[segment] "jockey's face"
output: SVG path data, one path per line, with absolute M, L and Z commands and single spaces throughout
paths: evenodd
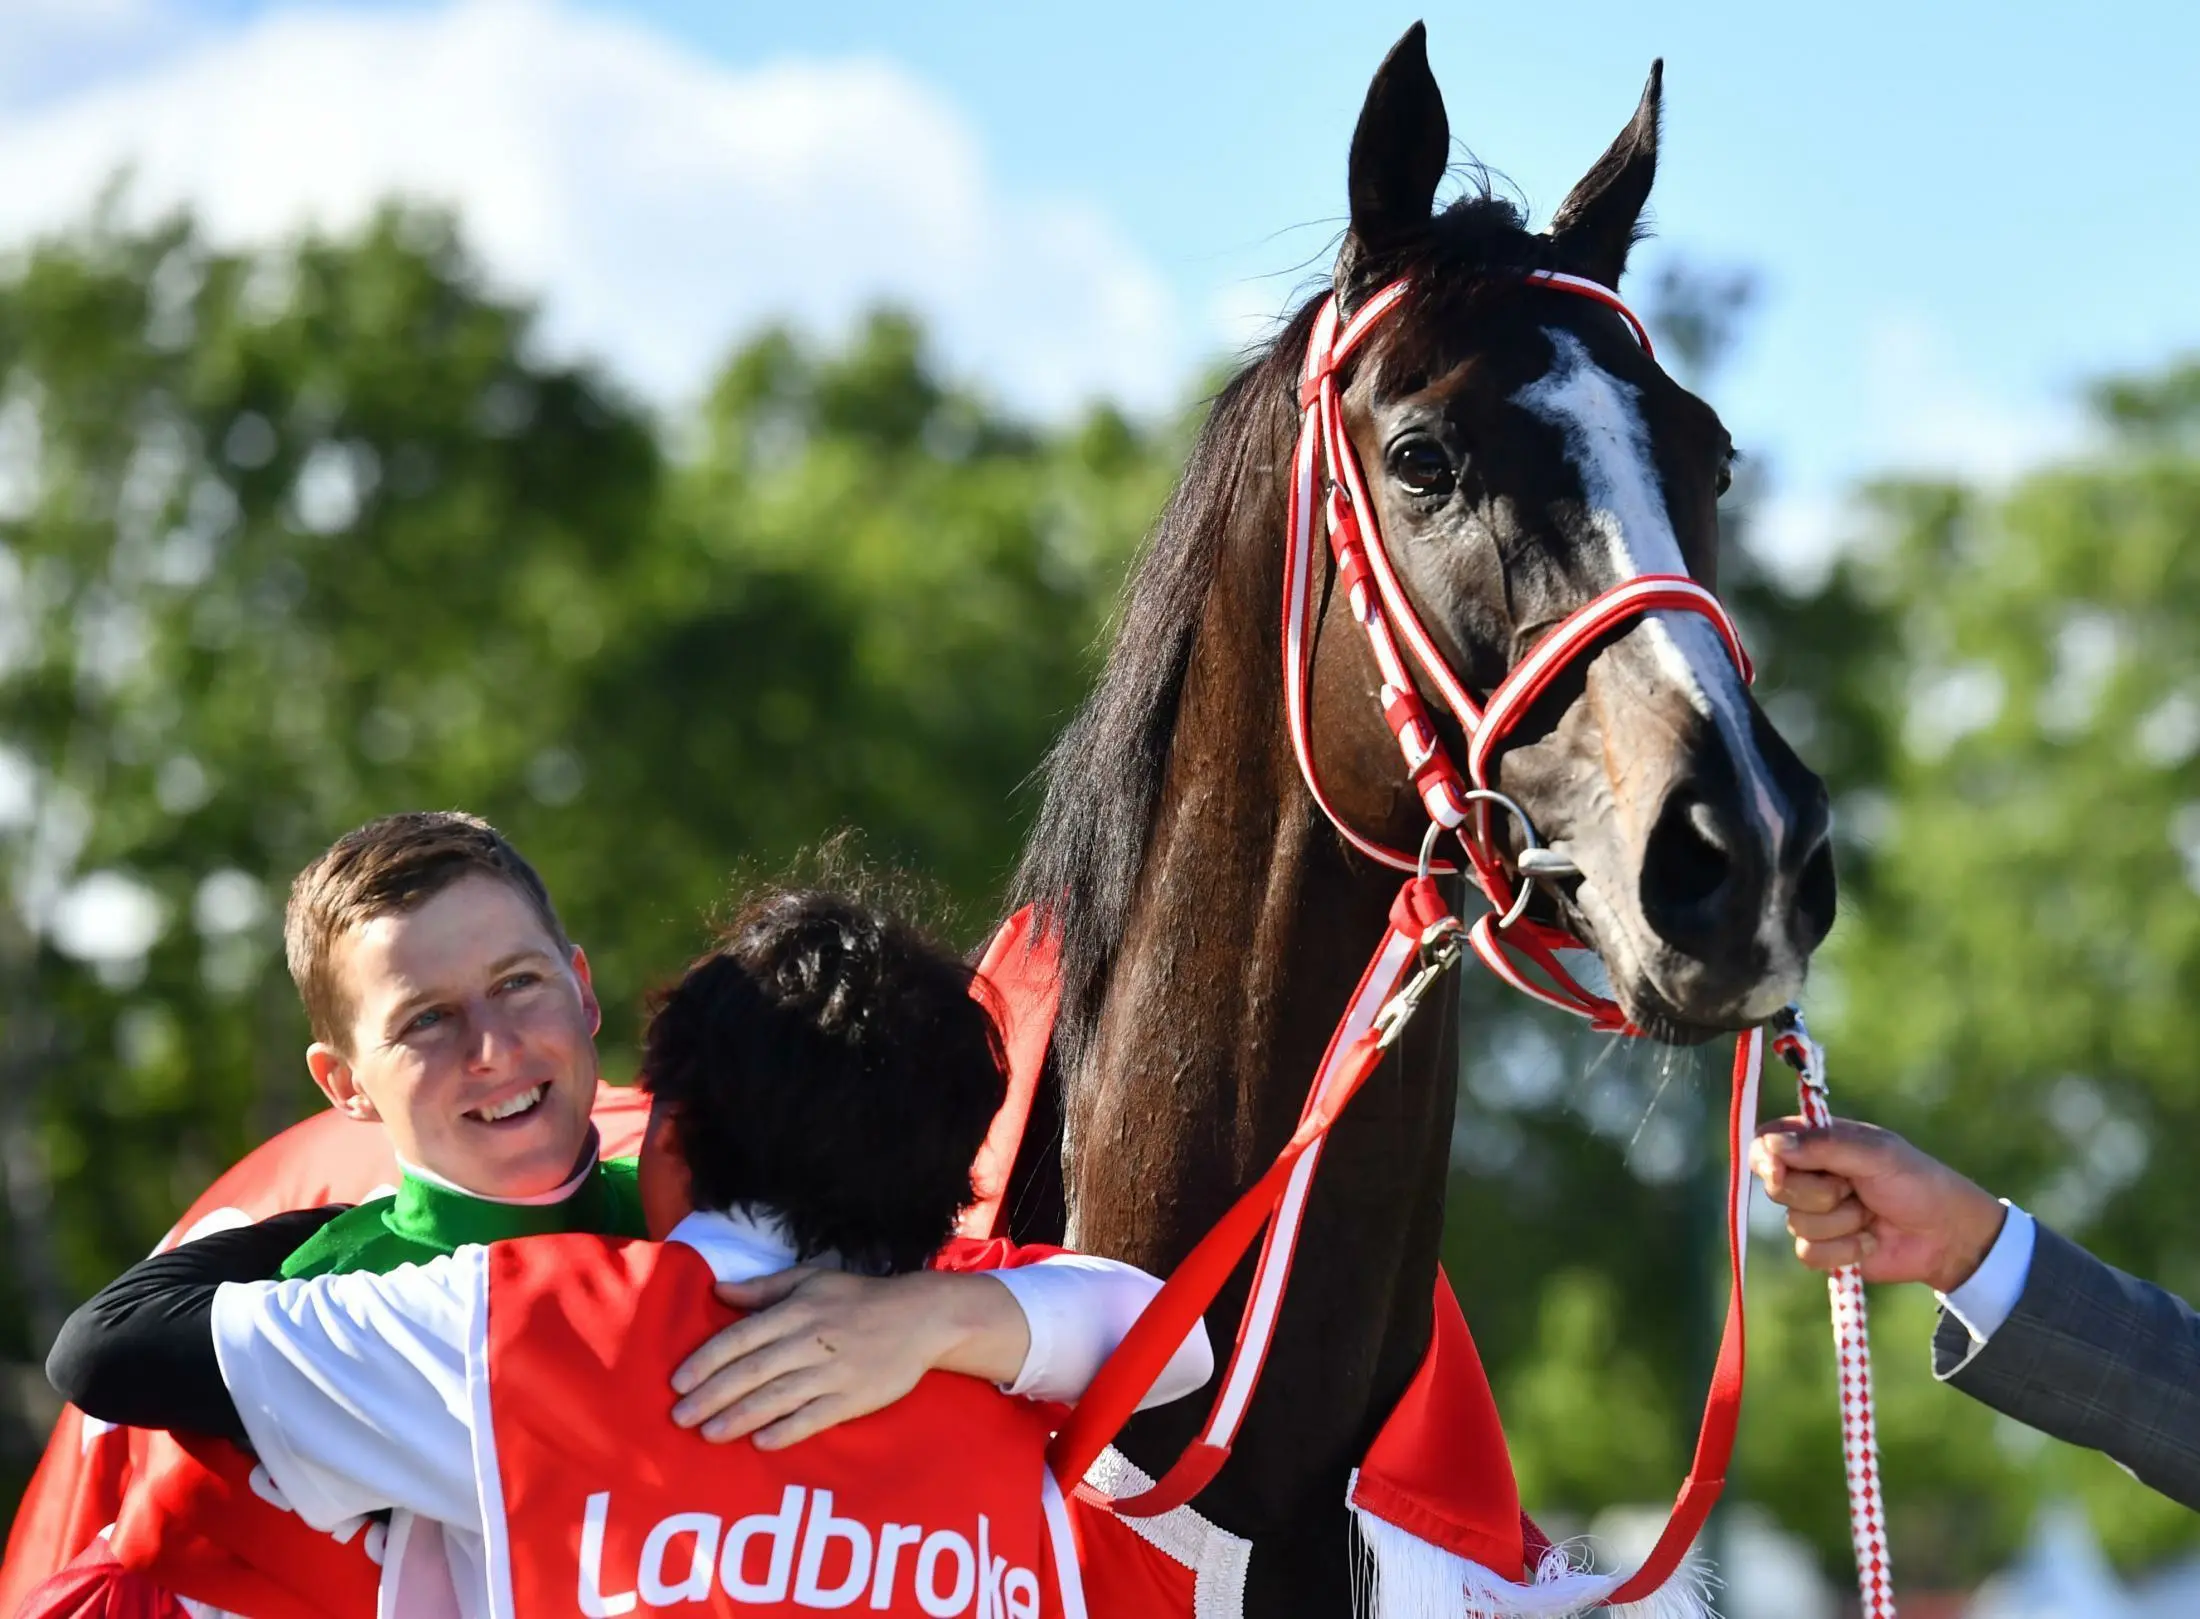
M 469 875 L 407 913 L 376 917 L 337 942 L 337 963 L 353 1012 L 348 1052 L 318 1042 L 308 1050 L 309 1068 L 335 1107 L 357 1118 L 381 1120 L 403 1159 L 476 1194 L 517 1199 L 552 1191 L 571 1175 L 586 1145 L 598 1068 L 593 1039 L 600 1015 L 583 952 L 561 950 L 524 896 L 494 877 Z

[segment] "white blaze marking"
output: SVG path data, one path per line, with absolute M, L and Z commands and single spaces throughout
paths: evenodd
M 1546 330 L 1555 354 L 1551 371 L 1515 395 L 1515 404 L 1561 429 L 1568 459 L 1581 479 L 1589 524 L 1605 542 L 1611 574 L 1600 589 L 1649 573 L 1687 574 L 1688 570 L 1671 523 L 1637 401 L 1639 391 L 1598 368 L 1577 336 L 1560 330 Z M 1743 683 L 1714 627 L 1696 615 L 1660 612 L 1645 619 L 1654 654 L 1699 713 L 1714 723 L 1744 781 L 1746 798 L 1765 828 L 1773 865 L 1778 866 L 1785 829 L 1785 801 L 1756 745 Z

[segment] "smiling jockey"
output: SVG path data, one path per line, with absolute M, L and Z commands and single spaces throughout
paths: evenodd
M 347 1201 L 381 1190 L 293 1254 L 280 1242 L 265 1251 L 286 1276 L 387 1268 L 448 1253 L 460 1243 L 566 1230 L 640 1233 L 641 1219 L 633 1158 L 603 1160 L 589 1113 L 621 1099 L 599 1082 L 593 1039 L 598 1015 L 585 954 L 568 942 L 542 879 L 489 824 L 463 813 L 427 812 L 388 816 L 348 832 L 296 877 L 285 916 L 286 957 L 313 1035 L 306 1064 L 334 1114 L 286 1133 L 218 1182 L 237 1184 L 186 1219 L 186 1233 L 337 1196 Z M 75 1589 L 139 1572 L 221 1611 L 246 1601 L 256 1619 L 280 1610 L 219 1548 L 226 1539 L 254 1550 L 296 1534 L 296 1523 L 240 1487 L 243 1475 L 217 1447 L 186 1455 L 164 1437 L 128 1436 L 130 1476 L 115 1500 L 80 1521 L 112 1530 L 81 1559 L 100 1573 L 62 1582 Z M 398 1002 L 431 988 L 437 1005 L 429 1022 L 495 1007 L 509 1016 L 508 1046 L 488 1065 L 466 1062 L 443 1025 L 436 1039 L 387 1026 Z M 523 1080 L 535 1094 L 523 1117 L 495 1123 L 478 1116 L 480 1099 Z M 375 1579 L 381 1537 L 355 1539 L 339 1567 L 356 1579 Z M 218 1494 L 200 1468 L 217 1461 L 231 1488 Z M 181 1519 L 212 1513 L 220 1520 L 186 1534 Z M 639 1131 L 628 1123 L 620 1143 L 630 1154 Z M 372 1160 L 374 1166 L 347 1180 L 348 1165 Z M 102 1480 L 84 1479 L 78 1491 L 97 1494 Z M 327 1573 L 312 1596 L 325 1599 Z
M 677 1604 L 839 1606 L 866 1594 L 874 1612 L 1014 1618 L 1055 1610 L 1042 1575 L 1067 1529 L 1041 1459 L 1049 1420 L 1032 1402 L 1074 1398 L 1157 1283 L 1112 1263 L 949 1239 L 975 1154 L 1004 1092 L 997 1036 L 965 969 L 906 929 L 831 895 L 782 893 L 757 901 L 661 1005 L 648 1036 L 647 1081 L 656 1105 L 641 1194 L 661 1243 L 556 1235 L 458 1252 L 394 1272 L 258 1282 L 268 1230 L 224 1232 L 142 1264 L 73 1316 L 52 1358 L 58 1386 L 95 1416 L 249 1437 L 274 1489 L 323 1530 L 383 1506 L 407 1510 L 446 1530 L 461 1614 L 620 1613 Z M 862 1285 L 841 1269 L 888 1273 L 870 1285 L 929 1299 L 936 1324 L 920 1352 L 950 1376 L 910 1376 L 891 1411 L 860 1422 L 900 1390 L 837 1384 L 820 1369 L 864 1346 L 818 1324 L 836 1294 Z M 755 1440 L 711 1453 L 666 1415 L 674 1373 L 729 1407 L 704 1433 Z M 1203 1383 L 1212 1364 L 1202 1332 L 1184 1342 L 1151 1398 L 1172 1399 Z M 1064 1331 L 1102 1276 L 1119 1307 L 1101 1331 Z M 799 1311 L 728 1317 L 793 1290 Z M 980 1309 L 974 1288 L 1022 1302 L 1020 1312 Z M 754 1284 L 800 1258 L 825 1272 Z M 679 1357 L 714 1327 L 725 1330 L 683 1368 Z M 992 1270 L 999 1290 L 945 1271 Z M 1036 1364 L 1048 1320 L 1056 1359 Z M 832 1438 L 783 1447 L 840 1421 Z

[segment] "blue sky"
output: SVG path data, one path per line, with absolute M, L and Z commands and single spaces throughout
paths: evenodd
M 1187 302 L 1280 303 L 1294 266 L 1325 249 L 1340 209 L 1345 146 L 1371 69 L 1407 22 L 1424 15 L 1456 137 L 1518 184 L 1541 220 L 1618 129 L 1654 56 L 1667 59 L 1667 121 L 1648 266 L 1663 252 L 1758 272 L 1764 293 L 1715 399 L 1789 484 L 1826 492 L 1889 464 L 2000 472 L 2065 443 L 2083 379 L 2200 350 L 2200 128 L 2200 8 L 2162 4 L 1632 5 L 1573 0 L 1564 5 L 1382 6 L 1117 4 L 1106 8 L 854 5 L 755 11 L 689 3 L 640 6 L 655 23 L 736 59 L 861 48 L 907 62 L 966 106 L 1014 184 L 1073 188 L 1104 203 Z
M 433 190 L 442 171 L 514 283 L 536 283 L 572 338 L 660 393 L 690 386 L 723 336 L 779 310 L 827 327 L 873 296 L 898 296 L 932 315 L 950 363 L 1041 409 L 1098 389 L 1156 405 L 1304 283 L 1340 224 L 1346 145 L 1366 80 L 1415 7 L 1120 3 L 1104 8 L 927 3 L 764 6 L 677 0 L 469 0 L 404 6 L 0 0 L 13 42 L 0 57 L 0 158 L 153 148 L 176 173 L 161 182 L 249 234 L 383 182 Z M 1667 129 L 1646 268 L 1668 254 L 1759 274 L 1763 293 L 1733 362 L 1709 389 L 1743 442 L 1772 469 L 1786 543 L 1807 552 L 1841 527 L 1840 494 L 1862 476 L 1900 467 L 1999 477 L 2076 443 L 2082 380 L 2200 350 L 2200 298 L 2187 286 L 2200 255 L 2200 7 L 1918 4 L 1629 6 L 1576 0 L 1566 6 L 1462 6 L 1429 15 L 1431 53 L 1458 140 L 1505 174 L 1543 218 L 1626 118 L 1653 56 L 1667 59 Z M 269 168 L 248 120 L 189 166 L 207 100 L 297 122 L 323 102 L 355 108 L 314 144 L 320 178 Z M 381 133 L 374 85 L 321 85 L 375 49 L 447 67 L 389 94 L 405 113 Z M 48 221 L 92 170 L 30 163 L 55 172 L 45 199 L 0 206 L 0 237 Z M 462 121 L 447 106 L 466 74 L 499 82 Z M 664 177 L 646 196 L 619 195 L 644 163 Z M 408 158 L 387 156 L 423 128 L 447 132 Z M 327 42 L 373 23 L 372 48 Z

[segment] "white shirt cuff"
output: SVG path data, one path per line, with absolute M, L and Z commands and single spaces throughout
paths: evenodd
M 1963 1326 L 1975 1344 L 1984 1345 L 2008 1318 L 2025 1289 L 2036 1241 L 2036 1225 L 2031 1215 L 2003 1199 L 2007 1214 L 1995 1243 L 1972 1276 L 1949 1294 L 1935 1294 Z
M 1008 1288 L 1022 1309 L 1030 1331 L 1030 1346 L 1017 1378 L 1003 1391 L 1034 1400 L 1075 1403 L 1162 1284 L 1133 1266 L 1092 1256 L 1061 1255 L 1030 1265 L 984 1273 Z M 1198 1389 L 1213 1373 L 1212 1353 L 1203 1324 L 1193 1327 L 1141 1405 L 1162 1404 Z

